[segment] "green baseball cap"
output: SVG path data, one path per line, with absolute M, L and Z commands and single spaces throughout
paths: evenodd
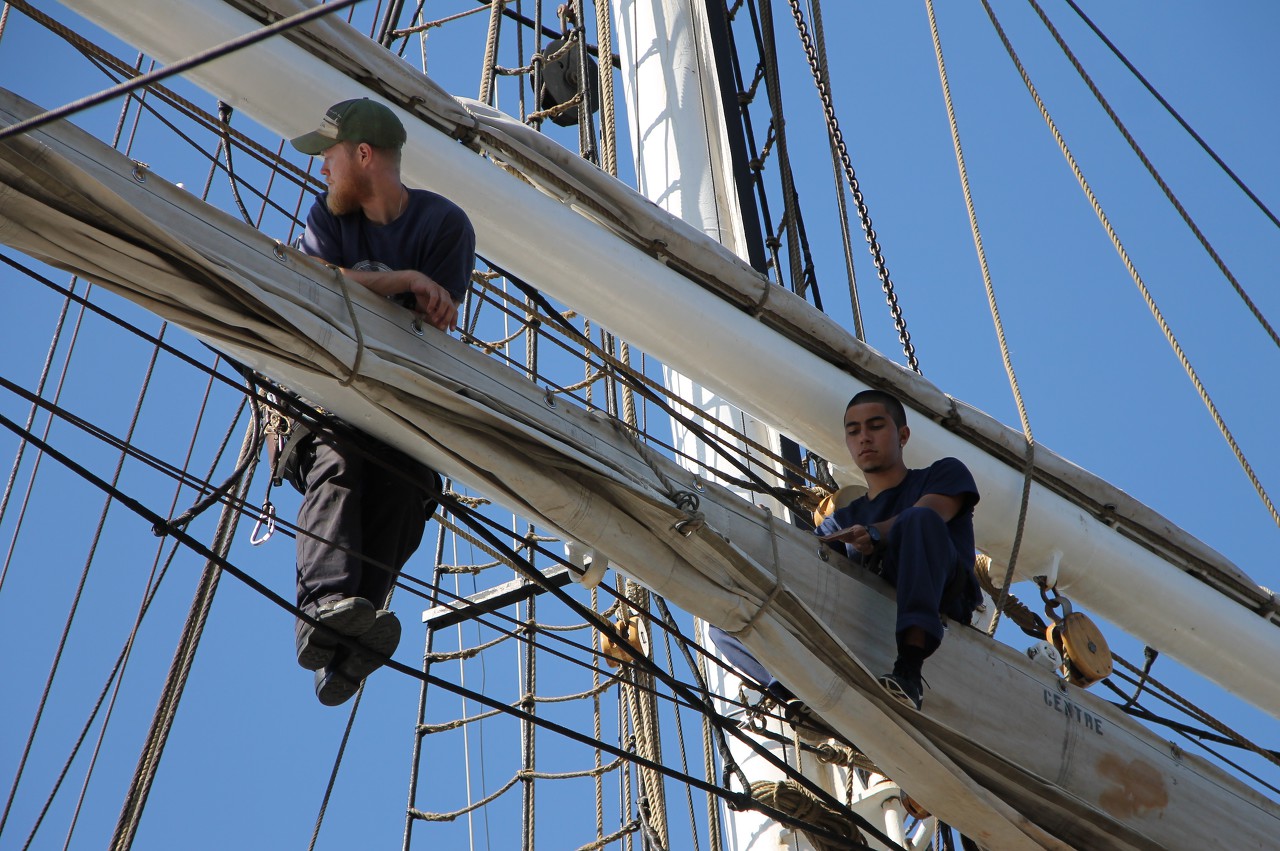
M 341 141 L 364 142 L 376 148 L 400 149 L 406 139 L 406 132 L 401 122 L 390 108 L 367 98 L 361 98 L 341 102 L 329 108 L 320 127 L 316 130 L 292 139 L 291 143 L 298 151 L 310 155 L 317 155 Z

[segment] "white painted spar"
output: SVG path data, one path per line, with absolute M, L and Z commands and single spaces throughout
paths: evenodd
M 465 208 L 475 224 L 481 253 L 726 397 L 827 458 L 845 458 L 840 421 L 845 401 L 862 386 L 845 372 L 777 334 L 564 204 L 543 194 L 403 111 L 409 133 L 404 159 L 406 180 L 450 196 Z M 1039 484 L 1033 488 L 1020 564 L 1026 576 L 1044 572 L 1060 552 L 1059 587 L 1077 602 L 1276 717 L 1280 717 L 1280 630 L 1113 530 Z M 369 93 L 360 84 L 299 47 L 277 38 L 191 72 L 190 79 L 278 133 L 289 137 L 314 128 L 327 106 L 341 99 Z M 66 4 L 138 48 L 169 62 L 255 29 L 251 19 L 215 0 L 67 0 Z M 948 454 L 965 460 L 984 494 L 975 522 L 979 546 L 999 558 L 1010 549 L 1020 502 L 1023 474 L 922 417 L 915 420 L 907 461 L 915 467 Z

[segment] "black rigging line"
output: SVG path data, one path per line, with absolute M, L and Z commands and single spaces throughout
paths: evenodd
M 847 841 L 818 827 L 801 822 L 791 815 L 754 800 L 745 792 L 736 792 L 697 777 L 685 774 L 616 746 L 595 739 L 579 731 L 506 704 L 488 696 L 387 658 L 384 665 L 392 670 L 546 729 L 561 736 L 600 750 L 722 798 L 732 807 L 748 807 L 782 823 L 801 826 L 811 833 L 827 838 Z M 33 445 L 134 513 L 153 524 L 164 522 L 163 518 L 138 500 L 125 493 L 0 413 L 0 425 L 17 435 L 31 441 Z M 319 622 L 186 532 L 175 529 L 171 536 L 292 616 L 318 627 Z M 844 812 L 864 830 L 891 848 L 902 849 L 867 821 L 844 807 L 836 798 L 805 779 L 799 778 L 799 782 L 826 803 Z M 597 615 L 556 588 L 548 588 L 550 592 L 590 622 L 602 624 Z M 517 565 L 524 561 L 481 526 L 475 530 L 492 546 L 509 552 Z M 758 750 L 765 760 L 785 770 L 785 765 L 770 752 Z M 341 645 L 353 650 L 360 646 L 347 636 L 335 636 Z M 649 662 L 655 676 L 665 681 L 669 679 L 661 668 Z M 754 747 L 752 741 L 730 724 L 729 731 Z M 525 563 L 531 579 L 538 581 L 542 574 Z M 472 513 L 465 506 L 457 505 L 459 512 Z M 637 647 L 628 647 L 641 660 Z M 709 717 L 717 717 L 708 706 Z
M 184 529 L 194 517 L 216 503 L 228 504 L 247 517 L 254 517 L 254 506 L 228 496 L 230 488 L 243 472 L 239 467 L 221 486 L 215 487 L 210 480 L 197 478 L 53 403 L 43 399 L 0 376 L 0 386 L 63 420 L 178 482 L 179 486 L 186 486 L 208 494 L 180 517 L 156 526 L 157 535 L 171 534 L 174 529 Z M 398 586 L 424 600 L 429 595 L 405 582 L 434 590 L 452 601 L 465 602 L 465 598 L 405 572 L 400 572 Z M 476 622 L 530 645 L 536 641 L 519 634 L 522 627 L 515 619 L 500 612 L 492 612 L 493 616 L 512 623 L 514 627 L 504 628 L 479 617 Z M 530 539 L 522 538 L 522 543 L 554 561 L 567 567 L 571 567 L 563 557 Z M 392 573 L 390 566 L 332 542 L 327 543 L 361 559 L 369 566 Z M 544 635 L 598 656 L 598 652 L 545 630 Z M 544 646 L 545 651 L 567 661 L 586 667 L 586 663 L 562 652 Z M 701 709 L 699 705 L 686 703 L 642 686 L 637 687 L 688 708 Z M 472 514 L 472 522 L 485 522 L 495 529 L 503 531 L 497 522 L 478 514 Z M 308 533 L 288 521 L 278 520 L 279 527 L 287 531 Z M 655 620 L 654 625 L 674 634 L 681 642 L 688 641 L 686 637 Z M 366 455 L 366 460 L 382 464 L 390 472 L 398 472 L 373 455 Z M 616 590 L 606 588 L 606 592 L 621 602 L 627 602 Z M 698 646 L 698 651 L 720 665 L 719 661 Z M 261 396 L 245 392 L 259 403 L 266 400 Z M 749 708 L 732 700 L 728 700 L 742 708 Z M 364 454 L 359 446 L 354 446 L 355 451 Z
M 1156 89 L 1116 46 L 1078 6 L 1074 0 L 1065 1 L 1097 36 L 1148 91 L 1246 195 L 1275 226 L 1280 227 L 1280 220 L 1269 208 L 1242 180 Z
M 182 73 L 332 13 L 355 5 L 360 0 L 334 0 L 330 3 L 314 7 L 242 36 L 232 39 L 154 72 L 143 74 L 131 80 L 12 125 L 0 131 L 0 140 L 31 131 L 172 76 Z M 28 8 L 26 0 L 11 0 L 12 5 L 24 11 Z

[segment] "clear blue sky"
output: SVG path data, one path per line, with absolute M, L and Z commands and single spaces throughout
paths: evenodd
M 1120 487 L 1223 553 L 1263 585 L 1278 585 L 1280 535 L 1204 409 L 1075 183 L 978 5 L 939 3 L 939 22 L 986 247 L 1015 363 L 1038 441 Z M 926 377 L 953 395 L 1017 427 L 1017 416 L 1001 365 L 958 186 L 923 3 L 827 3 L 823 5 L 837 111 Z M 347 713 L 321 710 L 292 658 L 291 626 L 278 610 L 228 577 L 222 587 L 136 848 L 304 848 Z M 993 4 L 1144 278 L 1265 486 L 1280 493 L 1280 456 L 1274 445 L 1279 354 L 1166 204 L 1024 4 L 1005 0 Z M 1262 1 L 1091 3 L 1082 7 L 1264 201 L 1280 210 L 1280 173 L 1274 158 L 1280 122 L 1273 95 L 1280 78 L 1280 7 Z M 0 793 L 6 795 L 103 500 L 47 461 L 0 597 L 0 639 L 8 649 L 0 714 Z M 1280 235 L 1089 34 L 1062 1 L 1044 0 L 1047 11 L 1271 323 L 1280 322 L 1280 290 L 1274 285 Z M 0 847 L 20 847 L 120 646 L 157 546 L 145 525 L 116 508 L 106 529 L 45 723 Z M 418 684 L 385 672 L 372 680 L 320 847 L 398 848 Z M 200 566 L 180 557 L 146 625 L 120 699 L 120 731 L 108 736 L 72 848 L 100 848 L 111 827 Z M 785 3 L 775 3 L 793 160 L 827 309 L 847 323 L 848 307 L 821 119 Z M 15 11 L 0 41 L 0 85 L 49 108 L 105 88 L 108 82 L 70 49 Z M 122 433 L 145 365 L 146 350 L 91 320 L 69 374 L 67 405 Z M 0 361 L 5 378 L 34 388 L 58 306 L 56 297 L 1 268 Z M 173 458 L 185 445 L 202 388 L 193 372 L 164 364 L 136 443 Z M 476 96 L 485 14 L 433 34 L 427 48 L 431 74 L 457 95 Z M 131 155 L 198 193 L 208 167 L 145 119 Z M 859 284 L 870 344 L 897 361 L 901 355 L 860 236 L 855 232 Z M 292 551 L 285 538 L 250 550 L 245 526 L 232 559 L 287 596 L 292 586 Z M 1196 681 L 1170 672 L 1170 679 L 1223 713 L 1226 721 L 1274 748 L 1274 723 L 1259 713 L 1230 707 Z M 84 766 L 83 756 L 32 847 L 61 847 Z M 402 598 L 398 607 L 408 631 L 397 658 L 413 665 L 422 639 L 417 600 Z M 517 742 L 492 729 L 489 790 L 505 779 Z M 230 416 L 232 396 L 220 391 L 198 456 L 205 465 Z M 123 486 L 167 510 L 167 485 L 129 465 Z M 464 825 L 417 833 L 421 847 L 463 847 Z M 463 754 L 434 756 L 435 784 L 458 786 Z M 120 107 L 113 103 L 77 120 L 98 135 L 108 137 Z M 110 473 L 109 456 L 58 427 L 59 435 Z M 480 673 L 490 684 L 515 676 L 515 662 Z M 494 823 L 490 848 L 511 848 L 509 828 Z M 0 411 L 24 420 L 26 407 L 6 392 Z M 0 547 L 7 551 L 14 523 L 13 508 L 0 526 Z M 459 2 L 427 4 L 434 17 L 472 6 Z M 45 11 L 84 30 L 72 12 L 47 2 Z M 6 471 L 17 442 L 5 433 L 0 448 Z M 211 200 L 232 211 L 221 175 Z M 85 30 L 127 60 L 135 51 Z M 553 740 L 542 735 L 540 755 L 553 763 Z M 276 492 L 282 514 L 291 518 L 295 502 Z M 550 793 L 546 811 L 573 813 Z M 196 102 L 211 108 L 212 98 L 181 85 Z M 134 321 L 154 330 L 155 321 L 122 307 Z M 499 105 L 514 112 L 514 89 L 507 88 Z M 542 847 L 559 847 L 549 830 Z

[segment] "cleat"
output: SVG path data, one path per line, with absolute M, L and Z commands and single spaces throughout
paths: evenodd
M 324 602 L 318 607 L 314 616 L 323 626 L 337 634 L 354 637 L 362 636 L 371 629 L 375 622 L 376 611 L 370 602 L 357 596 Z M 297 661 L 300 666 L 308 670 L 318 670 L 329 664 L 334 658 L 338 644 L 333 635 L 306 622 L 300 622 L 297 634 Z
M 912 706 L 917 710 L 921 710 L 923 701 L 922 688 L 922 679 L 919 674 L 910 674 L 895 672 L 881 676 L 878 683 L 893 697 L 902 703 Z

